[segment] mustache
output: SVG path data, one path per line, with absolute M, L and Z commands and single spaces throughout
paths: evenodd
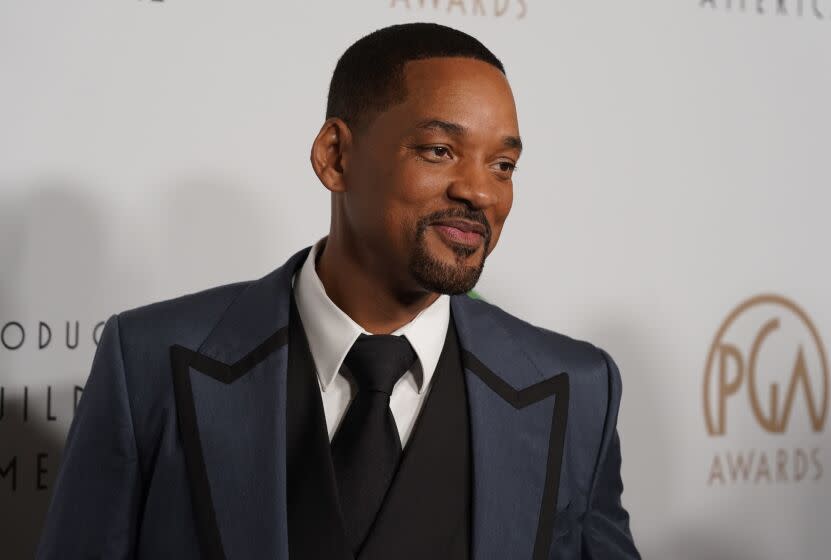
M 466 220 L 479 223 L 485 228 L 485 241 L 489 243 L 491 236 L 491 227 L 482 210 L 473 210 L 466 208 L 450 208 L 431 213 L 419 219 L 417 230 L 420 235 L 430 224 L 439 220 L 453 218 Z

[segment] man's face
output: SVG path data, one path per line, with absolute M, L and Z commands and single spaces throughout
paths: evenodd
M 364 130 L 355 135 L 344 180 L 347 187 L 344 203 L 345 218 L 371 257 L 387 265 L 387 271 L 402 289 L 455 294 L 467 292 L 477 283 L 487 255 L 494 249 L 512 204 L 512 173 L 521 151 L 514 98 L 504 74 L 490 64 L 474 59 L 455 57 L 426 59 L 407 63 L 404 68 L 406 99 L 374 117 Z

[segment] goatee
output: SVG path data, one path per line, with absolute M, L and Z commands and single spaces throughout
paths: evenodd
M 417 225 L 415 249 L 409 264 L 410 273 L 423 289 L 443 294 L 453 295 L 466 293 L 475 286 L 483 270 L 491 239 L 491 229 L 482 212 L 458 210 L 452 209 L 433 213 L 420 219 Z M 427 229 L 433 222 L 449 218 L 459 218 L 480 223 L 485 226 L 485 232 L 481 258 L 476 266 L 466 265 L 465 261 L 479 249 L 458 245 L 450 246 L 456 257 L 456 264 L 448 264 L 433 257 L 428 251 L 425 237 Z

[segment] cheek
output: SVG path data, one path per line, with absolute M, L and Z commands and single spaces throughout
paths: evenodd
M 513 201 L 513 189 L 512 185 L 510 185 L 505 195 L 501 201 L 500 208 L 501 218 L 501 222 L 504 223 L 512 207 Z
M 403 234 L 408 237 L 414 236 L 417 223 L 423 216 L 446 207 L 445 201 L 446 181 L 439 173 L 431 172 L 418 162 L 406 162 L 391 172 L 386 178 L 388 191 L 385 195 L 388 203 L 386 209 L 387 213 L 382 219 L 391 226 L 401 229 Z
M 396 169 L 396 175 L 393 179 L 396 185 L 396 193 L 401 202 L 412 206 L 425 205 L 443 198 L 448 182 L 446 175 L 440 167 L 425 163 L 411 158 L 402 162 L 400 167 Z
M 383 224 L 384 231 L 389 242 L 395 247 L 398 252 L 406 252 L 409 246 L 415 242 L 420 213 L 409 204 L 402 203 L 401 201 L 393 201 L 393 203 L 385 209 L 384 213 L 380 215 L 376 218 L 378 222 Z
M 415 204 L 411 197 L 407 188 L 400 175 L 393 175 L 383 178 L 382 190 L 376 193 L 375 213 L 367 218 L 383 229 L 383 233 L 388 243 L 395 247 L 397 252 L 403 249 L 412 235 L 412 230 L 417 219 L 417 214 L 414 210 Z
M 373 165 L 365 165 L 360 168 L 362 172 L 352 176 L 353 182 L 347 195 L 348 203 L 356 217 L 361 229 L 374 235 L 387 237 L 400 221 L 401 209 L 401 192 L 402 188 L 400 171 L 382 162 L 373 162 Z
M 492 233 L 489 247 L 488 248 L 488 254 L 490 254 L 495 248 L 498 243 L 501 233 L 502 228 L 500 224 L 500 226 L 496 226 L 492 227 Z
M 502 229 L 512 206 L 513 198 L 511 188 L 501 197 L 497 206 L 495 206 L 494 216 L 491 222 L 491 242 L 489 252 L 493 250 L 497 243 L 501 234 Z

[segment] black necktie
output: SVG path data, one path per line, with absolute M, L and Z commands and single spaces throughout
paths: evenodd
M 405 337 L 393 335 L 362 335 L 356 341 L 343 361 L 358 385 L 358 390 L 331 444 L 332 457 L 347 537 L 356 553 L 367 536 L 400 461 L 402 448 L 396 425 L 389 406 L 391 392 L 396 381 L 410 368 L 417 356 Z

